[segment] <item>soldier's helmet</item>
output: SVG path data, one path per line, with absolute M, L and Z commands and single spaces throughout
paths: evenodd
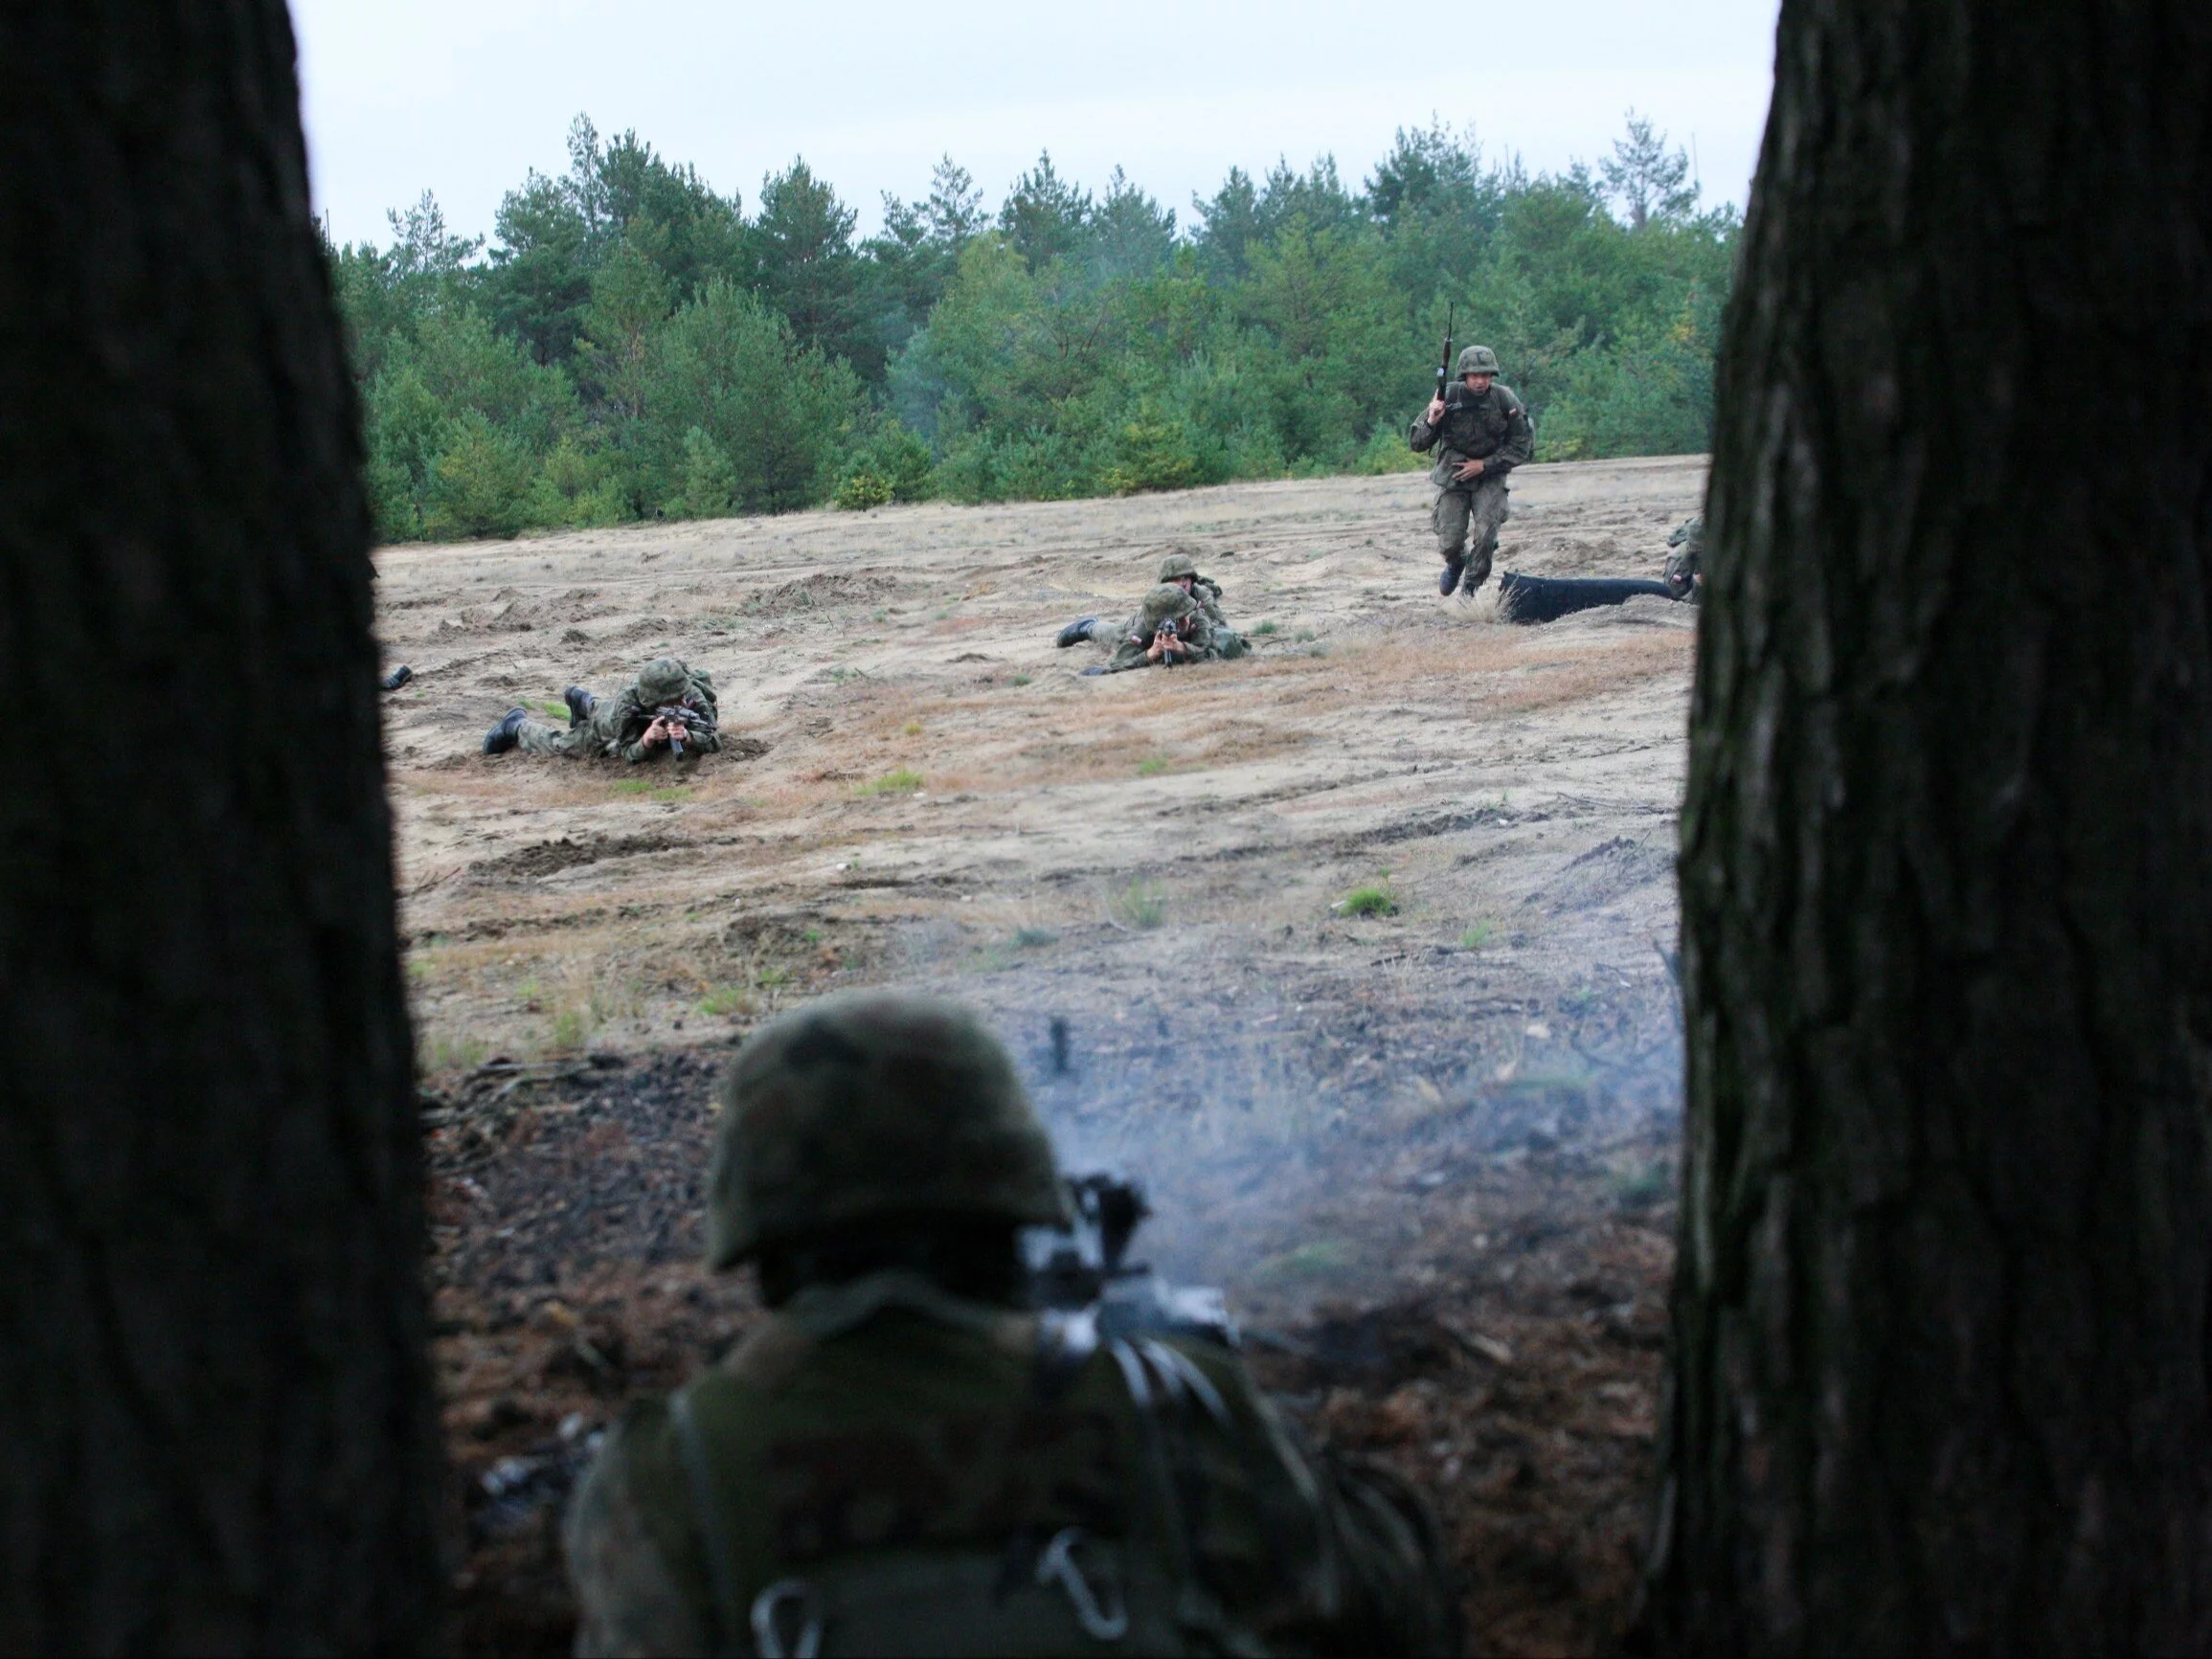
M 657 704 L 670 703 L 684 696 L 689 688 L 689 673 L 680 661 L 666 657 L 658 657 L 649 661 L 641 672 L 638 679 L 639 689 L 648 703 Z
M 1490 347 L 1479 345 L 1470 345 L 1462 349 L 1457 357 L 1456 373 L 1460 378 L 1472 373 L 1482 373 L 1499 376 L 1501 371 L 1497 354 Z
M 863 991 L 833 995 L 771 1021 L 750 1038 L 724 1083 L 708 1204 L 708 1263 L 716 1270 L 734 1267 L 771 1244 L 895 1211 L 996 1217 L 1017 1224 L 1066 1224 L 1065 1199 L 1050 1146 L 1004 1050 L 973 1014 L 952 1002 L 910 994 Z
M 1157 581 L 1163 584 L 1172 582 L 1185 577 L 1195 577 L 1198 573 L 1196 562 L 1188 553 L 1177 552 L 1163 558 L 1158 572 Z
M 1151 590 L 1142 604 L 1141 618 L 1146 627 L 1157 628 L 1166 622 L 1191 615 L 1198 607 L 1182 588 L 1164 582 Z

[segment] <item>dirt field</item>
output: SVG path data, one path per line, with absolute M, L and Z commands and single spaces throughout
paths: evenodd
M 1474 1652 L 1585 1652 L 1605 1645 L 1630 1606 L 1653 1428 L 1679 1116 L 1672 859 L 1695 613 L 1657 598 L 1522 629 L 1434 594 L 1423 479 L 1408 476 L 1239 486 L 1127 501 L 800 515 L 380 553 L 384 646 L 418 678 L 386 701 L 410 972 L 432 1110 L 439 1352 L 455 1459 L 459 1637 L 474 1650 L 561 1648 L 569 1629 L 553 1531 L 559 1499 L 597 1430 L 632 1392 L 680 1381 L 753 1316 L 744 1287 L 700 1274 L 696 1218 L 715 1067 L 760 1016 L 833 987 L 888 981 L 943 990 L 983 1007 L 1020 1058 L 1069 1159 L 1137 1175 L 1156 1203 L 1141 1251 L 1174 1276 L 1224 1285 L 1267 1382 L 1319 1439 L 1393 1463 L 1437 1496 L 1464 1579 Z M 1704 462 L 1683 459 L 1524 468 L 1500 566 L 1546 574 L 1656 575 L 1668 528 L 1698 507 Z M 664 650 L 713 672 L 727 751 L 646 768 L 479 754 L 482 731 L 514 702 L 555 705 L 572 680 L 606 692 Z M 1085 679 L 1101 651 L 1052 647 L 1063 621 L 1128 615 L 1165 548 L 1190 549 L 1259 648 L 1248 662 Z M 1346 913 L 1362 888 L 1386 914 Z

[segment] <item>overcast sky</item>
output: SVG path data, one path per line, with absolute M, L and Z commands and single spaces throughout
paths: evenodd
M 1744 200 L 1768 104 L 1776 0 L 1612 0 L 1462 9 L 1449 28 L 1436 9 L 1224 0 L 1132 0 L 1092 9 L 968 1 L 756 6 L 676 0 L 294 0 L 315 193 L 338 240 L 388 239 L 384 212 L 434 190 L 457 231 L 487 234 L 500 197 L 530 168 L 560 172 L 569 121 L 585 111 L 606 135 L 627 128 L 754 210 L 762 175 L 802 154 L 874 226 L 880 191 L 919 197 L 936 158 L 947 152 L 973 172 L 994 208 L 1014 176 L 1048 147 L 1061 172 L 1095 189 L 1117 163 L 1188 224 L 1191 192 L 1211 193 L 1231 164 L 1260 172 L 1281 154 L 1299 167 L 1329 151 L 1354 189 L 1402 126 L 1441 119 L 1472 129 L 1492 158 L 1514 152 L 1546 171 L 1606 154 L 1632 105 L 1694 152 L 1708 199 Z

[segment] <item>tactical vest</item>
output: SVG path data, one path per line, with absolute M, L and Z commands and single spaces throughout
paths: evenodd
M 894 1272 L 800 1296 L 730 1360 L 667 1401 L 667 1459 L 646 1507 L 684 1523 L 661 1546 L 706 1582 L 718 1652 L 769 1655 L 1264 1652 L 1264 1646 L 1229 1617 L 1199 1563 L 1254 1556 L 1253 1539 L 1222 1535 L 1224 1476 L 1251 1467 L 1253 1424 L 1238 1421 L 1220 1363 L 1201 1363 L 1186 1344 L 1099 1334 L 1095 1316 L 1027 1315 L 959 1301 L 916 1276 Z M 1247 1569 L 1282 1571 L 1263 1548 Z
M 1504 445 L 1520 405 L 1511 393 L 1495 385 L 1475 395 L 1462 386 L 1456 385 L 1448 390 L 1446 410 L 1436 425 L 1437 448 L 1466 459 L 1487 459 Z

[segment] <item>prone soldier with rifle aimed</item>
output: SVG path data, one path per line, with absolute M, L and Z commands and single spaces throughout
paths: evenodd
M 532 754 L 620 758 L 635 763 L 651 759 L 666 751 L 680 759 L 690 750 L 710 753 L 719 750 L 717 703 L 711 674 L 673 658 L 660 657 L 645 664 L 632 683 L 611 697 L 598 697 L 579 685 L 569 685 L 564 694 L 570 716 L 566 730 L 534 719 L 527 707 L 514 706 L 485 735 L 484 753 L 497 755 L 518 748 Z
M 1166 1290 L 1124 1258 L 1144 1204 L 1133 1188 L 1093 1177 L 1066 1183 L 1005 1051 L 966 1009 L 933 998 L 873 990 L 822 998 L 756 1030 L 723 1084 L 706 1221 L 711 1267 L 754 1267 L 768 1312 L 729 1354 L 673 1395 L 638 1401 L 607 1435 L 569 1511 L 565 1542 L 580 1616 L 577 1653 L 904 1653 L 1456 1652 L 1456 1609 L 1428 1506 L 1398 1480 L 1307 1451 L 1252 1382 L 1216 1298 Z

